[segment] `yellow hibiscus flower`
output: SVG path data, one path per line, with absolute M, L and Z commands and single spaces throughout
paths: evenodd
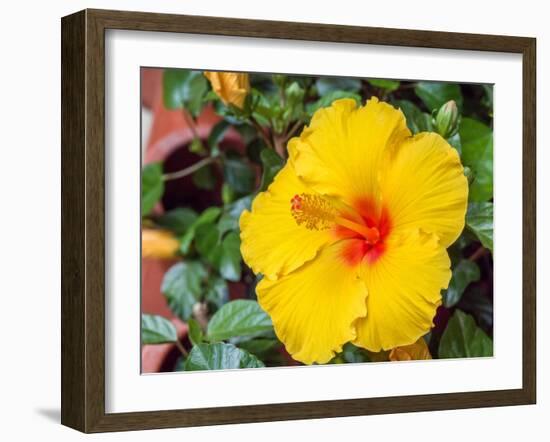
M 231 104 L 240 109 L 243 108 L 245 99 L 250 90 L 249 74 L 244 73 L 222 72 L 205 71 L 204 74 L 211 84 L 212 88 L 225 105 Z
M 401 111 L 373 97 L 361 108 L 351 99 L 336 100 L 330 107 L 318 110 L 300 136 L 289 140 L 288 147 L 290 158 L 268 189 L 254 199 L 251 211 L 244 211 L 240 219 L 242 255 L 246 263 L 263 277 L 256 289 L 260 305 L 271 316 L 276 333 L 292 357 L 307 364 L 328 362 L 348 341 L 374 352 L 412 344 L 431 329 L 435 312 L 441 301 L 441 290 L 447 287 L 451 277 L 450 262 L 446 249 L 457 239 L 463 229 L 467 204 L 468 186 L 458 154 L 445 140 L 435 133 L 423 133 L 412 136 Z

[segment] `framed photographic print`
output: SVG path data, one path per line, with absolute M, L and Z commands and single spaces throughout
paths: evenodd
M 62 423 L 85 432 L 97 432 L 525 404 L 536 402 L 535 306 L 535 39 L 529 38 L 94 10 L 87 10 L 62 18 Z

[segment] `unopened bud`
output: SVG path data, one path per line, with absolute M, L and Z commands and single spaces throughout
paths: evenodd
M 459 124 L 459 114 L 457 106 L 455 100 L 450 100 L 443 105 L 437 112 L 435 120 L 435 124 L 437 131 L 442 137 L 446 139 L 452 136 L 457 132 Z

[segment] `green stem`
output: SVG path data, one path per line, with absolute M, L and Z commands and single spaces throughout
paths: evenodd
M 274 135 L 274 149 L 281 158 L 286 158 L 286 144 L 285 137 L 280 137 L 276 135 Z
M 187 110 L 183 109 L 183 115 L 184 119 L 186 122 L 193 135 L 194 139 L 200 139 L 199 135 L 196 128 L 196 123 L 193 117 L 189 114 Z
M 216 161 L 216 157 L 207 157 L 190 166 L 181 170 L 175 172 L 167 173 L 163 175 L 163 180 L 166 181 L 178 179 L 186 176 L 190 175 L 203 167 L 212 163 Z
M 205 301 L 196 303 L 193 307 L 193 316 L 203 331 L 206 331 L 208 323 L 208 307 Z
M 273 148 L 274 148 L 272 141 L 268 138 L 260 124 L 253 118 L 251 116 L 250 120 L 254 127 L 255 127 L 259 134 L 267 145 L 268 147 Z
M 292 138 L 301 126 L 302 126 L 303 122 L 302 120 L 297 120 L 295 123 L 287 133 L 285 137 L 285 142 Z
M 473 261 L 475 261 L 484 255 L 488 251 L 482 246 L 480 246 L 477 250 L 468 257 L 468 260 Z
M 188 354 L 187 350 L 183 347 L 182 343 L 178 340 L 176 340 L 175 343 L 176 346 L 180 352 L 181 352 L 184 357 L 187 357 L 188 355 Z

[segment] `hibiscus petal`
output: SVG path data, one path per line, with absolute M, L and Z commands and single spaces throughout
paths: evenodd
M 447 287 L 451 277 L 450 262 L 446 249 L 440 245 L 437 236 L 416 230 L 399 237 L 394 236 L 388 240 L 384 253 L 374 262 L 363 261 L 362 274 L 367 286 L 369 294 L 367 301 L 367 316 L 357 321 L 357 337 L 354 343 L 371 351 L 376 352 L 414 343 L 431 329 L 436 310 L 441 302 L 441 290 Z
M 365 315 L 367 291 L 364 282 L 359 278 L 360 264 L 350 265 L 343 256 L 343 251 L 349 240 L 343 240 L 324 248 L 316 258 L 291 274 L 274 281 L 263 279 L 257 286 L 258 301 L 262 307 L 271 317 L 277 335 L 293 358 L 307 364 L 328 362 L 336 352 L 341 352 L 343 344 L 355 338 L 354 321 Z
M 380 168 L 385 150 L 395 148 L 404 140 L 411 135 L 401 111 L 386 103 L 380 102 L 374 96 L 363 107 L 357 108 L 354 100 L 344 99 L 334 101 L 331 106 L 317 111 L 313 117 L 310 124 L 299 137 L 292 139 L 289 144 L 289 151 L 297 173 L 306 183 L 320 193 L 339 197 L 352 206 L 357 200 L 377 195 Z
M 245 262 L 256 274 L 260 273 L 270 279 L 275 279 L 280 276 L 288 274 L 316 256 L 322 246 L 334 240 L 329 230 L 311 230 L 297 224 L 291 213 L 291 200 L 294 195 L 309 191 L 297 177 L 289 162 L 278 174 L 266 192 L 262 192 L 254 199 L 251 212 L 247 211 L 243 212 L 240 219 L 241 241 L 241 252 Z
M 384 203 L 390 213 L 392 221 L 392 231 L 396 233 L 412 228 L 418 228 L 438 235 L 443 246 L 447 247 L 457 239 L 464 227 L 468 196 L 468 185 L 458 153 L 440 136 L 434 133 L 422 133 L 408 140 L 392 155 L 388 156 L 384 173 L 381 180 L 381 187 Z

